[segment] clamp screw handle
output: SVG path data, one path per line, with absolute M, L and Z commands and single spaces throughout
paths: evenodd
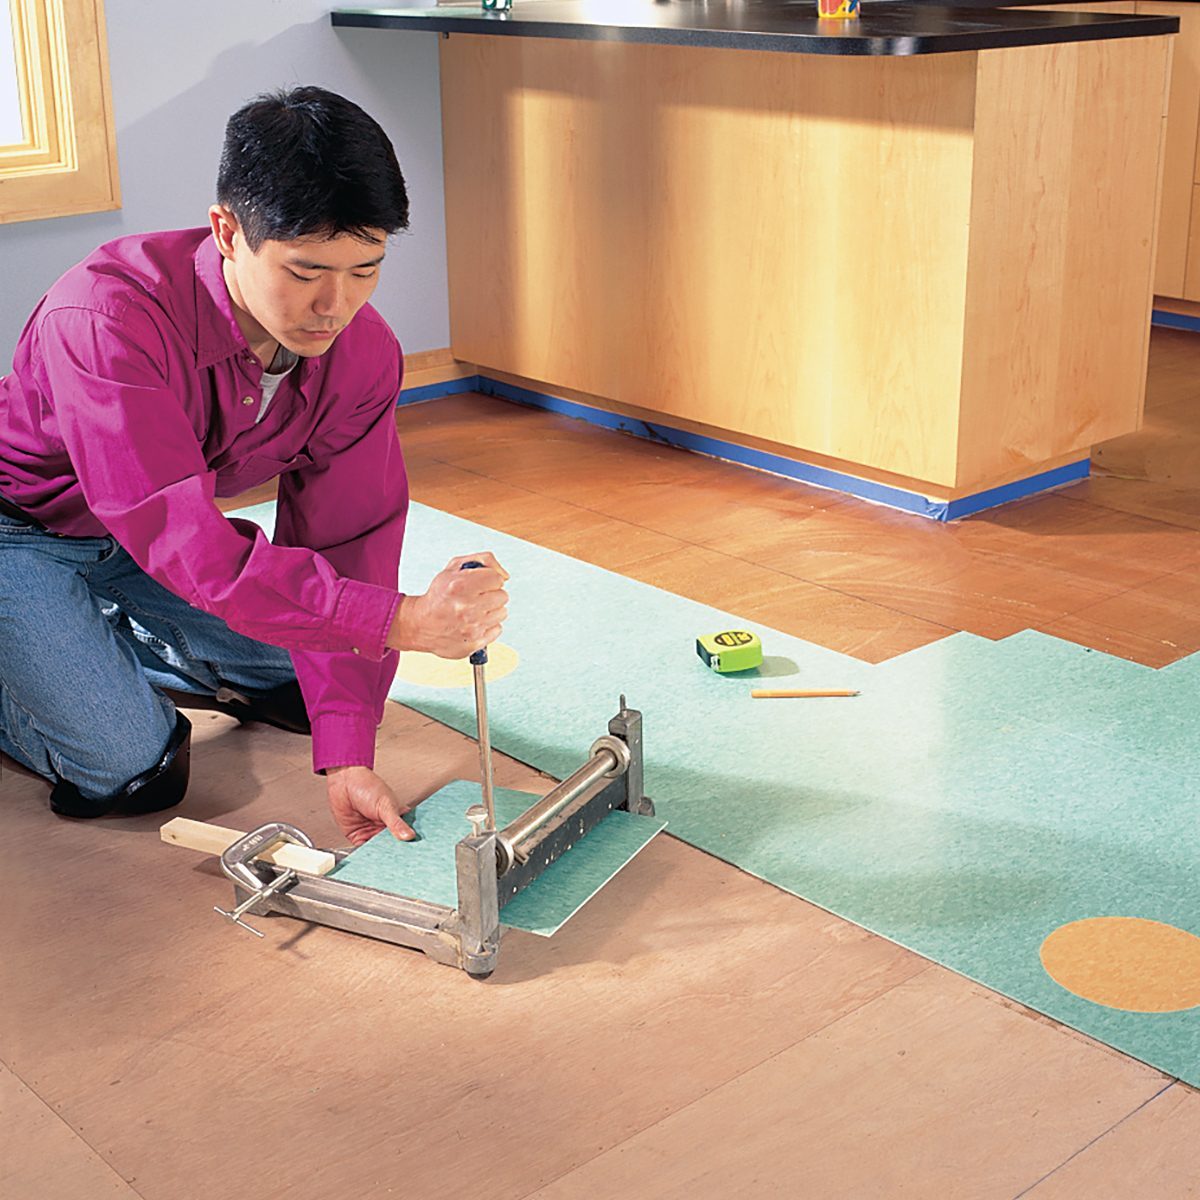
M 288 869 L 282 872 L 263 888 L 252 893 L 231 911 L 214 906 L 214 911 L 261 938 L 265 936 L 261 931 L 242 920 L 243 914 L 261 902 L 269 898 L 282 888 L 297 878 L 297 874 L 294 870 Z
M 472 836 L 479 836 L 485 831 L 488 821 L 487 809 L 479 803 L 468 808 L 465 815 L 472 827 Z

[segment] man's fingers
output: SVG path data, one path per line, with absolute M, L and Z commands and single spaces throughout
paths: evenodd
M 414 841 L 417 836 L 415 830 L 397 814 L 389 814 L 387 820 L 387 828 L 399 841 Z
M 458 571 L 468 562 L 472 561 L 482 563 L 485 568 L 490 568 L 498 572 L 501 576 L 501 582 L 507 581 L 510 577 L 509 573 L 503 567 L 491 552 L 484 551 L 455 557 L 448 565 L 447 570 Z

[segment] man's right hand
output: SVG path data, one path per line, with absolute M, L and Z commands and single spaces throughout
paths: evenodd
M 396 650 L 418 650 L 449 659 L 462 659 L 497 640 L 506 617 L 508 596 L 502 586 L 510 576 L 490 552 L 455 557 L 433 580 L 424 595 L 404 595 L 388 635 L 388 648 Z M 482 563 L 479 569 L 463 570 L 463 565 L 470 561 Z

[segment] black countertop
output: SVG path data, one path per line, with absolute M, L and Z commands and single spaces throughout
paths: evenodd
M 1179 18 L 1120 14 L 1032 11 L 1022 8 L 974 8 L 971 0 L 959 6 L 866 0 L 859 20 L 818 19 L 815 0 L 523 0 L 507 13 L 486 12 L 477 1 L 438 8 L 428 3 L 396 7 L 339 8 L 331 13 L 334 26 L 414 30 L 434 32 L 613 41 L 817 54 L 898 56 L 1168 34 L 1179 31 Z

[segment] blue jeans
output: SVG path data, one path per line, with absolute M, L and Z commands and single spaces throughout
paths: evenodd
M 112 537 L 78 538 L 57 536 L 0 513 L 0 750 L 42 776 L 69 780 L 89 800 L 109 797 L 160 761 L 175 726 L 175 707 L 159 688 L 212 696 L 223 684 L 247 693 L 264 692 L 296 680 L 288 652 L 233 632 L 223 620 L 198 610 L 149 577 Z

